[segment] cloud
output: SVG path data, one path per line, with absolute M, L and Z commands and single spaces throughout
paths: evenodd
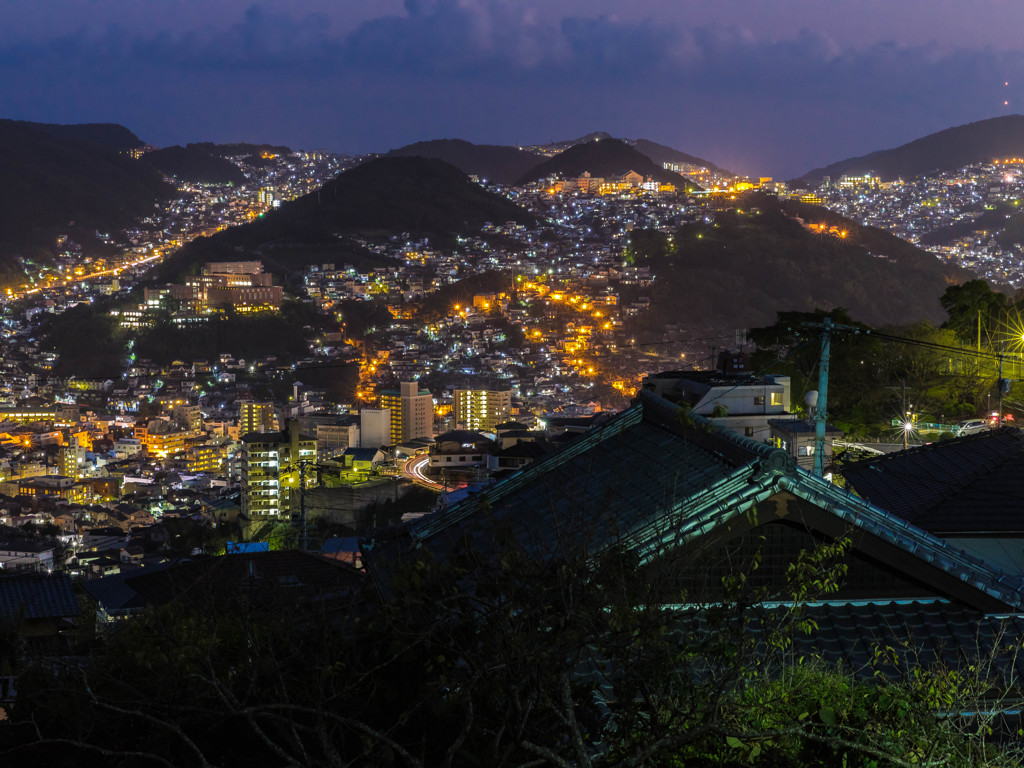
M 1001 85 L 1006 80 L 1024 85 L 1024 55 L 1018 51 L 888 42 L 851 46 L 811 28 L 769 38 L 741 24 L 664 22 L 645 18 L 543 12 L 517 0 L 405 0 L 394 12 L 343 30 L 330 13 L 274 10 L 273 5 L 252 5 L 229 21 L 144 31 L 102 21 L 44 40 L 0 39 L 0 101 L 7 116 L 57 121 L 120 120 L 155 142 L 175 143 L 189 139 L 246 137 L 359 151 L 444 135 L 488 142 L 550 140 L 602 129 L 630 136 L 648 136 L 741 170 L 796 174 L 826 162 L 896 144 L 935 130 L 1000 113 L 1024 108 L 1024 90 Z

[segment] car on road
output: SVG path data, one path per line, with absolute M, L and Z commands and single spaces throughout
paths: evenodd
M 960 422 L 953 434 L 957 437 L 984 432 L 992 428 L 988 419 L 971 419 Z

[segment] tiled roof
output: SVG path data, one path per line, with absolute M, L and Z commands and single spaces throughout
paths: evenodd
M 130 570 L 100 578 L 87 580 L 82 583 L 82 588 L 107 611 L 113 611 L 140 608 L 144 606 L 144 602 L 139 594 L 125 583 L 127 579 L 139 576 L 142 572 L 138 570 Z M 161 569 L 168 566 L 164 564 L 145 568 L 145 573 L 152 573 L 156 569 Z
M 47 575 L 33 574 L 0 577 L 0 619 L 11 620 L 30 620 L 71 617 L 78 616 L 79 609 L 73 593 L 70 579 L 66 574 Z
M 987 596 L 976 605 L 1024 607 L 1020 578 L 1005 575 L 933 535 L 800 468 L 787 453 L 721 428 L 651 393 L 641 392 L 639 402 L 602 426 L 576 438 L 563 449 L 516 474 L 448 507 L 364 543 L 363 550 L 372 571 L 409 548 L 425 548 L 444 559 L 468 540 L 479 555 L 489 556 L 505 549 L 511 538 L 531 556 L 547 559 L 584 552 L 593 555 L 615 546 L 635 551 L 641 564 L 726 526 L 776 494 L 788 492 L 837 519 L 843 528 L 861 531 L 882 544 L 912 555 L 924 571 L 931 567 Z
M 851 487 L 873 504 L 888 510 L 929 531 L 942 533 L 1023 532 L 1024 525 L 1024 432 L 1016 428 L 1004 427 L 993 431 L 935 443 L 846 465 L 842 471 Z
M 989 672 L 1002 674 L 1007 682 L 1020 679 L 1024 673 L 1024 656 L 1013 652 L 1013 638 L 1020 638 L 1024 632 L 1024 616 L 987 616 L 980 612 L 945 600 L 902 601 L 812 604 L 805 607 L 803 616 L 815 623 L 817 628 L 812 634 L 794 633 L 793 638 L 793 655 L 819 659 L 828 664 L 842 664 L 846 670 L 863 679 L 870 679 L 876 669 L 891 678 L 897 678 L 917 668 L 943 665 L 953 670 L 985 659 Z M 898 663 L 872 666 L 876 651 L 881 648 L 895 654 Z M 748 626 L 751 632 L 760 633 L 773 612 L 770 608 L 759 617 L 755 616 Z
M 519 541 L 532 554 L 546 556 L 566 548 L 600 550 L 621 540 L 643 523 L 653 523 L 663 514 L 666 504 L 730 475 L 739 464 L 750 461 L 752 457 L 710 433 L 687 434 L 680 426 L 650 411 L 645 419 L 645 409 L 638 405 L 602 426 L 576 439 L 560 452 L 522 472 L 435 515 L 427 516 L 409 525 L 412 539 L 440 548 L 469 532 L 484 550 L 493 546 L 497 529 L 506 524 L 516 530 Z M 718 452 L 704 447 L 720 441 Z
M 296 550 L 279 551 L 243 553 L 204 558 L 166 568 L 154 573 L 144 571 L 126 580 L 126 586 L 136 592 L 149 604 L 160 604 L 180 599 L 205 601 L 231 599 L 251 592 L 284 594 L 278 591 L 285 588 L 290 599 L 312 599 L 342 592 L 361 583 L 361 574 L 346 564 L 314 554 Z

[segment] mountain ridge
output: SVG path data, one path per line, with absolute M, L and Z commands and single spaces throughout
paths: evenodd
M 203 260 L 238 259 L 240 251 L 256 258 L 272 253 L 283 269 L 334 260 L 330 255 L 334 251 L 337 259 L 365 258 L 367 254 L 354 244 L 353 237 L 379 237 L 405 233 L 445 240 L 456 234 L 478 232 L 487 221 L 501 223 L 512 220 L 525 224 L 536 223 L 535 215 L 470 181 L 462 171 L 440 160 L 418 157 L 381 157 L 347 170 L 312 192 L 288 202 L 251 223 L 233 227 L 208 238 L 199 238 L 160 266 L 159 276 L 166 278 L 197 267 Z
M 187 182 L 243 185 L 247 181 L 246 177 L 237 165 L 222 157 L 197 148 L 175 145 L 148 152 L 141 157 L 140 161 L 152 166 L 165 175 L 174 177 Z
M 588 143 L 575 145 L 541 162 L 517 180 L 516 185 L 527 184 L 550 176 L 559 175 L 567 178 L 579 176 L 585 172 L 597 177 L 619 176 L 633 170 L 645 177 L 651 177 L 661 182 L 674 184 L 679 188 L 695 188 L 693 182 L 674 172 L 667 170 L 633 147 L 618 139 L 597 139 Z
M 13 257 L 32 251 L 45 260 L 55 246 L 55 236 L 67 233 L 70 225 L 102 231 L 127 226 L 139 217 L 152 212 L 154 203 L 168 195 L 171 191 L 157 171 L 97 142 L 97 136 L 113 137 L 116 142 L 133 135 L 128 129 L 110 130 L 110 125 L 102 124 L 98 132 L 89 127 L 86 131 L 94 140 L 83 140 L 78 126 L 49 126 L 21 121 L 0 120 L 0 262 L 0 269 L 9 279 Z
M 715 331 L 771 324 L 779 307 L 801 312 L 844 307 L 853 316 L 873 326 L 898 325 L 927 320 L 938 325 L 946 318 L 938 299 L 949 285 L 976 278 L 971 272 L 942 263 L 932 255 L 884 231 L 861 225 L 820 207 L 749 192 L 737 201 L 737 207 L 716 213 L 712 221 L 701 220 L 681 226 L 671 238 L 663 233 L 630 235 L 637 265 L 648 266 L 659 278 L 650 287 L 651 309 L 644 328 L 652 333 L 668 324 Z
M 543 160 L 542 156 L 515 147 L 500 145 L 477 144 L 461 139 L 439 139 L 418 142 L 391 150 L 383 157 L 425 157 L 442 160 L 469 174 L 501 184 L 511 184 L 533 167 Z
M 927 135 L 893 148 L 875 151 L 862 156 L 846 159 L 810 171 L 799 177 L 798 181 L 815 182 L 826 176 L 834 178 L 844 175 L 862 175 L 869 172 L 877 173 L 884 181 L 899 177 L 912 178 L 926 173 L 956 170 L 969 164 L 989 162 L 998 158 L 1010 156 L 1024 157 L 1024 115 L 1009 115 L 974 122 L 949 128 Z

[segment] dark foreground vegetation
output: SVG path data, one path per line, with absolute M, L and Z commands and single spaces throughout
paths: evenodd
M 480 558 L 469 548 L 447 565 L 416 557 L 371 578 L 354 573 L 320 594 L 284 589 L 263 579 L 196 581 L 169 603 L 102 632 L 83 627 L 73 660 L 21 665 L 13 639 L 0 662 L 20 675 L 17 699 L 0 722 L 0 750 L 6 764 L 62 766 L 561 766 L 1000 766 L 1019 765 L 1020 756 L 999 742 L 1001 702 L 980 661 L 956 670 L 899 665 L 895 649 L 878 648 L 877 672 L 831 668 L 794 652 L 794 638 L 815 630 L 803 608 L 838 588 L 848 543 L 838 540 L 802 555 L 784 571 L 784 589 L 772 594 L 749 587 L 742 568 L 716 586 L 714 601 L 680 591 L 671 563 L 645 570 L 625 551 L 538 563 L 511 546 L 498 559 Z M 786 610 L 759 611 L 770 599 L 785 599 Z

